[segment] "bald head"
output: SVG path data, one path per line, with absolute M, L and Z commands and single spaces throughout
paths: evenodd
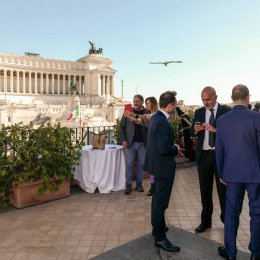
M 217 97 L 216 92 L 214 88 L 210 86 L 208 86 L 204 88 L 201 93 L 201 98 L 204 105 L 207 109 L 212 109 L 215 105 L 217 101 Z

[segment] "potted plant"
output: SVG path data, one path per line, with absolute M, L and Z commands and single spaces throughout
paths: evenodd
M 81 149 L 83 143 L 73 138 L 74 130 L 65 127 L 61 127 L 59 123 L 53 127 L 49 122 L 47 125 L 42 124 L 36 130 L 32 124 L 28 125 L 18 124 L 6 127 L 2 125 L 0 133 L 0 143 L 2 144 L 0 149 L 1 157 L 1 164 L 5 167 L 1 167 L 0 174 L 0 201 L 4 207 L 8 205 L 9 199 L 11 204 L 18 208 L 36 204 L 61 197 L 69 196 L 69 181 L 72 175 L 70 170 L 80 161 Z
M 120 123 L 121 121 L 118 117 L 116 120 L 116 124 L 114 130 L 112 140 L 112 144 L 116 144 L 121 145 L 122 143 L 120 137 Z

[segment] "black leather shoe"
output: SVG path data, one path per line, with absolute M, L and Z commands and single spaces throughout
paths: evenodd
M 174 252 L 178 252 L 180 251 L 180 247 L 177 246 L 172 243 L 166 238 L 165 239 L 159 242 L 155 242 L 155 247 L 160 248 L 166 251 Z
M 201 233 L 206 231 L 206 229 L 211 228 L 212 225 L 210 224 L 204 225 L 206 224 L 201 223 L 195 230 L 196 233 Z
M 132 189 L 131 187 L 126 187 L 125 192 L 126 195 L 129 195 L 131 193 Z
M 228 256 L 227 251 L 226 253 L 226 248 L 222 246 L 221 245 L 218 249 L 218 252 L 221 257 L 226 259 L 227 260 L 236 260 L 236 256 L 235 258 L 233 257 Z
M 260 260 L 260 256 L 251 256 L 250 260 Z

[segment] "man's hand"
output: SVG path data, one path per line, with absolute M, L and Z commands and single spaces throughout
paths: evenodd
M 177 157 L 183 157 L 184 155 L 185 149 L 181 148 L 178 149 L 178 153 Z
M 204 129 L 210 132 L 216 132 L 216 128 L 215 128 L 209 124 L 205 123 L 203 125 Z
M 175 145 L 178 149 L 178 155 L 175 157 L 183 157 L 184 155 L 184 153 L 182 153 L 186 150 L 182 148 L 181 149 L 180 145 L 176 144 Z
M 199 132 L 204 130 L 204 126 L 203 125 L 195 124 L 194 127 L 195 132 Z
M 130 117 L 131 116 L 131 112 L 129 111 L 124 111 L 124 117 Z
M 122 144 L 123 147 L 127 149 L 128 147 L 128 142 L 126 141 L 125 140 Z

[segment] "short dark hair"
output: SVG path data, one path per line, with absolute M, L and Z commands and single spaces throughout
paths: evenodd
M 240 100 L 246 100 L 246 99 L 249 95 L 249 90 L 245 85 L 239 84 L 235 86 L 232 90 L 232 95 L 231 97 L 233 101 Z
M 256 102 L 254 106 L 254 108 L 259 109 L 260 109 L 260 102 Z
M 138 94 L 134 95 L 134 98 L 138 98 L 139 99 L 143 102 L 144 102 L 144 99 L 142 95 Z
M 167 91 L 163 93 L 160 96 L 159 100 L 159 104 L 161 108 L 166 108 L 169 104 L 174 103 L 176 103 L 177 102 L 176 97 L 176 92 L 174 91 Z

